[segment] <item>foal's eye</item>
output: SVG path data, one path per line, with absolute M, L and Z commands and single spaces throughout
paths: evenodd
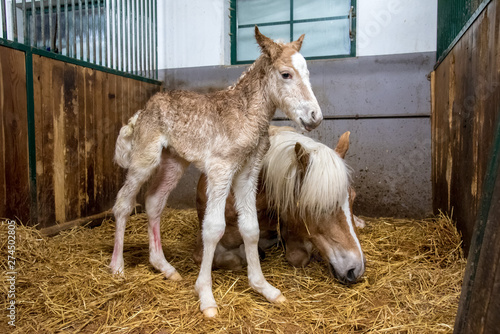
M 292 75 L 290 73 L 286 72 L 285 72 L 281 74 L 283 79 L 291 79 L 292 77 Z

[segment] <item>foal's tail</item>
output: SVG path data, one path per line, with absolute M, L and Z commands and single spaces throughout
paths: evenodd
M 128 124 L 122 127 L 116 142 L 114 161 L 123 168 L 127 169 L 130 165 L 134 128 L 137 120 L 141 110 L 138 110 L 129 120 Z

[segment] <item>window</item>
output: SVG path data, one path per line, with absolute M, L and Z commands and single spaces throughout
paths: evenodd
M 254 38 L 254 26 L 258 25 L 261 32 L 272 39 L 278 39 L 288 42 L 296 39 L 302 34 L 306 34 L 306 38 L 302 47 L 301 53 L 308 59 L 334 58 L 355 56 L 355 12 L 356 0 L 231 0 L 231 58 L 233 64 L 248 63 L 254 61 L 260 53 Z

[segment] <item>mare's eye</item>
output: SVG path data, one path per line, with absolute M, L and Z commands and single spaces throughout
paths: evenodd
M 290 73 L 286 72 L 285 72 L 281 74 L 283 79 L 291 79 L 292 77 L 292 75 Z

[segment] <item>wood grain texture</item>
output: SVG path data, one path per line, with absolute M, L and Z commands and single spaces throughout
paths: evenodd
M 25 55 L 24 52 L 0 46 L 0 217 L 13 219 L 17 218 L 26 224 L 30 217 L 30 206 L 28 152 L 27 106 Z
M 463 235 L 465 251 L 469 248 L 474 225 L 476 221 L 483 187 L 483 181 L 489 157 L 496 122 L 499 116 L 500 94 L 500 12 L 497 1 L 492 1 L 486 8 L 471 27 L 435 71 L 435 80 L 433 96 L 432 133 L 433 146 L 432 159 L 433 207 L 436 212 L 440 210 L 451 213 Z
M 112 161 L 114 152 L 115 142 L 121 127 L 147 100 L 160 86 L 114 75 L 44 57 L 34 56 L 33 62 L 34 72 L 37 177 L 38 191 L 39 227 L 44 228 L 97 215 L 110 209 L 124 178 L 124 172 Z

